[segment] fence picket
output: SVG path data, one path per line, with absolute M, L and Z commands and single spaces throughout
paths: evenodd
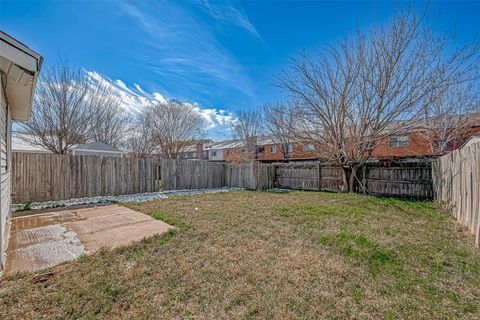
M 475 235 L 475 245 L 480 248 L 480 143 L 476 143 L 450 153 L 437 159 L 432 170 L 435 189 L 435 197 L 436 201 L 451 211 L 452 215 L 459 222 L 467 227 L 469 231 Z

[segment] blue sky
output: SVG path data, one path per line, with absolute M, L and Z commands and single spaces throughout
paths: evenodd
M 46 64 L 54 62 L 60 57 L 93 73 L 98 77 L 112 82 L 133 105 L 151 99 L 174 98 L 196 104 L 210 122 L 209 134 L 218 139 L 226 136 L 226 123 L 230 112 L 242 109 L 252 109 L 281 96 L 281 91 L 271 85 L 272 79 L 282 68 L 290 57 L 304 49 L 313 53 L 351 33 L 357 28 L 366 29 L 375 24 L 386 21 L 391 17 L 395 4 L 390 2 L 254 1 L 243 2 L 203 1 L 12 1 L 0 0 L 0 28 L 42 54 Z M 429 17 L 436 31 L 456 30 L 458 44 L 478 39 L 480 2 L 432 2 Z

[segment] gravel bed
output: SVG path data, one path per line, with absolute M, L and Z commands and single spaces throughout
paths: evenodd
M 78 198 L 63 200 L 40 202 L 34 202 L 26 204 L 12 204 L 12 212 L 28 209 L 42 209 L 58 207 L 66 207 L 83 205 L 107 203 L 126 202 L 143 202 L 157 200 L 180 195 L 193 195 L 209 193 L 213 193 L 228 192 L 238 190 L 244 190 L 241 188 L 237 188 L 223 187 L 225 188 L 207 189 L 172 190 L 168 191 L 156 192 L 124 195 L 112 196 L 101 196 Z

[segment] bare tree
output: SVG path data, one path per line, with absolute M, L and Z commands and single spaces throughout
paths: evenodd
M 123 144 L 128 153 L 137 158 L 142 158 L 151 156 L 155 153 L 156 146 L 153 139 L 152 127 L 150 117 L 145 113 L 139 113 L 133 124 L 133 128 L 128 131 L 128 136 Z
M 315 60 L 306 53 L 292 60 L 290 65 L 280 76 L 276 84 L 287 91 L 299 102 L 295 109 L 296 122 L 295 135 L 304 141 L 308 141 L 319 147 L 317 151 L 320 155 L 336 161 L 343 168 L 344 174 L 344 190 L 353 192 L 356 187 L 356 172 L 371 156 L 372 151 L 379 142 L 386 137 L 404 131 L 434 100 L 430 94 L 440 88 L 447 88 L 452 85 L 471 80 L 478 64 L 478 46 L 465 46 L 448 55 L 448 37 L 434 35 L 423 23 L 423 15 L 410 11 L 397 13 L 389 24 L 376 28 L 369 32 L 358 32 L 355 37 L 328 48 L 321 53 L 319 59 Z
M 262 113 L 256 110 L 250 111 L 243 110 L 236 113 L 236 118 L 229 123 L 233 139 L 240 140 L 244 144 L 243 153 L 236 150 L 233 152 L 236 156 L 237 160 L 242 161 L 247 161 L 254 160 L 256 156 L 257 137 L 263 133 L 263 126 Z
M 290 101 L 277 101 L 266 104 L 263 109 L 263 117 L 265 125 L 266 133 L 270 135 L 274 143 L 280 146 L 280 150 L 285 160 L 290 158 L 290 146 L 293 141 L 294 133 L 293 131 L 295 127 L 296 121 L 293 105 Z
M 480 121 L 480 93 L 478 87 L 478 83 L 466 85 L 462 84 L 440 89 L 436 92 L 432 92 L 434 102 L 425 109 L 425 115 L 418 125 L 420 134 L 427 139 L 430 144 L 432 154 L 437 155 L 442 155 L 460 146 L 471 135 L 475 133 L 470 130 Z
M 21 131 L 28 133 L 22 137 L 29 142 L 42 146 L 54 153 L 66 155 L 72 146 L 94 140 L 102 141 L 108 144 L 117 145 L 124 134 L 126 124 L 129 120 L 126 112 L 119 107 L 120 101 L 104 83 L 93 82 L 88 78 L 83 70 L 76 68 L 71 68 L 66 62 L 60 62 L 42 71 L 33 103 L 32 114 L 28 122 L 21 126 Z
M 45 68 L 41 73 L 33 103 L 32 113 L 28 122 L 22 127 L 22 131 L 26 132 L 25 139 L 34 144 L 40 145 L 54 153 L 62 154 L 66 154 L 73 145 L 86 142 L 89 131 L 89 124 L 91 111 L 90 107 L 92 102 L 93 97 L 88 95 L 91 86 L 84 76 L 81 70 L 72 69 L 65 64 L 57 63 L 56 65 Z
M 100 141 L 110 146 L 118 147 L 125 139 L 131 129 L 132 119 L 131 113 L 124 109 L 121 105 L 121 101 L 110 88 L 110 86 L 101 83 L 99 84 L 94 84 L 88 93 L 97 97 L 92 101 L 89 127 L 88 140 L 95 141 Z
M 150 124 L 153 142 L 158 146 L 160 155 L 165 158 L 178 158 L 179 154 L 188 146 L 196 143 L 205 137 L 205 128 L 208 126 L 204 118 L 193 105 L 187 103 L 183 103 L 173 100 L 167 101 L 169 102 L 152 104 L 145 111 L 150 119 Z

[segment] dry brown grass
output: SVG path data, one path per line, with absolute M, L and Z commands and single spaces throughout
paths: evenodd
M 373 319 L 386 318 L 437 319 L 441 318 L 464 319 L 480 318 L 480 251 L 474 248 L 472 238 L 447 215 L 438 211 L 428 202 L 412 202 L 347 194 L 313 193 L 301 192 L 282 194 L 263 192 L 234 192 L 177 198 L 128 206 L 179 226 L 176 231 L 161 237 L 153 237 L 127 247 L 112 251 L 106 250 L 54 268 L 55 276 L 44 283 L 31 284 L 31 274 L 20 274 L 0 281 L 0 319 L 55 318 L 75 318 L 140 319 L 145 318 L 184 319 L 249 319 L 254 318 L 281 319 L 338 318 Z

